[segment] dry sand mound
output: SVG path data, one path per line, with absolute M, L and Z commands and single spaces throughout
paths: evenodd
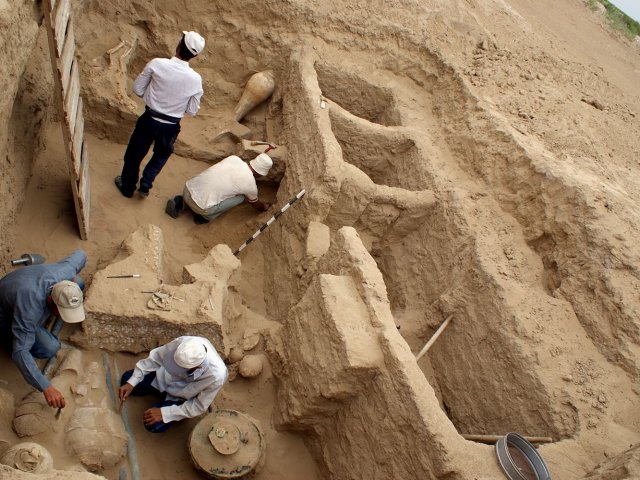
M 21 34 L 22 49 L 6 41 L 0 158 L 8 158 L 0 188 L 6 205 L 2 223 L 10 224 L 24 201 L 20 221 L 0 234 L 3 258 L 34 250 L 56 259 L 80 244 L 90 255 L 89 274 L 117 265 L 128 253 L 119 246 L 136 228 L 152 223 L 161 229 L 166 250 L 153 278 L 176 286 L 183 266 L 197 264 L 220 242 L 235 248 L 265 220 L 242 206 L 207 226 L 196 227 L 185 218 L 174 221 L 162 213 L 165 200 L 181 191 L 183 180 L 238 149 L 239 138 L 271 141 L 284 146 L 277 176 L 260 190 L 282 204 L 303 188 L 308 194 L 240 256 L 239 280 L 232 284 L 214 335 L 240 346 L 243 332 L 260 325 L 270 365 L 254 380 L 239 379 L 224 391 L 251 410 L 257 390 L 271 392 L 259 412 L 281 430 L 301 432 L 310 451 L 302 450 L 300 438 L 286 440 L 305 460 L 293 469 L 293 478 L 501 478 L 491 447 L 465 441 L 459 434 L 503 434 L 511 431 L 554 438 L 540 450 L 556 479 L 605 478 L 614 471 L 632 478 L 636 453 L 628 448 L 639 442 L 638 383 L 640 376 L 640 162 L 640 49 L 606 29 L 602 19 L 577 0 L 481 0 L 321 3 L 308 1 L 210 2 L 91 1 L 74 5 L 86 121 L 93 155 L 92 240 L 83 244 L 76 240 L 64 168 L 51 160 L 60 154 L 59 130 L 41 128 L 49 107 L 49 83 L 36 73 L 47 68 L 46 39 L 38 30 L 39 15 L 30 1 L 10 10 L 0 3 L 6 40 Z M 142 104 L 130 94 L 130 82 L 150 58 L 171 54 L 182 29 L 195 29 L 207 38 L 206 51 L 192 63 L 203 76 L 206 92 L 199 116 L 185 121 L 174 156 L 146 201 L 120 199 L 111 182 L 120 169 L 122 150 Z M 246 81 L 255 71 L 273 70 L 276 84 L 272 97 L 237 123 L 232 114 Z M 282 478 L 286 437 L 279 436 L 259 478 Z M 414 355 L 449 314 L 455 319 L 427 355 L 417 362 Z M 127 294 L 102 288 L 95 298 L 116 298 L 128 307 Z M 146 347 L 159 343 L 151 330 L 140 337 Z M 43 141 L 47 148 L 32 165 Z

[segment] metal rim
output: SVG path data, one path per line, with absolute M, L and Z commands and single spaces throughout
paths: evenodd
M 499 439 L 496 443 L 496 455 L 501 468 L 509 480 L 528 480 L 522 474 L 518 466 L 509 451 L 509 446 L 513 447 L 523 454 L 532 468 L 538 480 L 552 480 L 549 471 L 544 461 L 533 445 L 517 433 L 512 432 Z

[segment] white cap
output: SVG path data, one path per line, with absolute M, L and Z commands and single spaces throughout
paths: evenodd
M 183 31 L 184 37 L 184 41 L 187 48 L 193 55 L 197 55 L 202 52 L 205 46 L 205 39 L 201 35 L 194 31 Z
M 83 294 L 81 288 L 74 282 L 65 280 L 55 284 L 52 289 L 51 295 L 52 299 L 58 308 L 62 320 L 68 323 L 75 323 L 82 322 L 85 318 L 85 314 L 83 306 Z
M 264 153 L 260 153 L 258 156 L 249 162 L 253 170 L 260 175 L 263 176 L 267 175 L 269 171 L 273 164 L 272 159 L 268 155 Z
M 197 367 L 203 363 L 207 354 L 206 348 L 202 340 L 196 338 L 192 338 L 181 343 L 176 350 L 174 354 L 174 360 L 178 366 L 187 369 Z

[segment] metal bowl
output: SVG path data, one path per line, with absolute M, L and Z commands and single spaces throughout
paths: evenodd
M 549 471 L 544 461 L 533 445 L 517 433 L 509 433 L 496 442 L 496 454 L 500 465 L 509 480 L 552 480 Z

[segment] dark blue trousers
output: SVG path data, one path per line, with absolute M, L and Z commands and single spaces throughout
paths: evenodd
M 156 395 L 160 397 L 163 393 L 151 385 L 156 376 L 156 372 L 152 372 L 144 376 L 144 379 L 133 388 L 131 395 L 136 396 Z M 152 433 L 162 433 L 169 429 L 174 422 L 165 423 L 162 421 L 149 425 L 145 424 L 145 428 Z M 167 400 L 165 395 L 165 400 L 161 402 L 157 402 L 152 405 L 152 407 L 159 408 L 166 406 L 183 404 L 185 401 L 179 401 Z M 134 369 L 124 372 L 120 381 L 120 386 L 124 385 L 131 377 Z
M 154 145 L 153 154 L 143 171 L 140 181 L 140 190 L 146 193 L 152 188 L 153 182 L 162 169 L 173 152 L 175 142 L 180 131 L 180 124 L 164 123 L 153 119 L 149 111 L 145 111 L 138 119 L 129 141 L 124 157 L 124 163 L 121 175 L 122 181 L 122 193 L 126 196 L 132 196 L 138 183 L 140 166 L 142 161 L 147 154 L 153 142 Z

